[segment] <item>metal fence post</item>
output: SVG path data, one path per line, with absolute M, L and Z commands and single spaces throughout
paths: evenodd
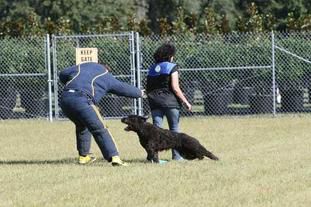
M 136 72 L 137 72 L 135 62 L 136 58 L 135 43 L 135 34 L 133 30 L 130 34 L 130 45 L 131 61 L 131 83 L 135 86 L 137 85 Z M 135 100 L 133 100 L 134 104 L 134 113 L 136 113 L 137 109 L 137 101 Z
M 271 34 L 272 48 L 272 81 L 273 87 L 272 85 L 273 89 L 273 114 L 275 117 L 276 113 L 276 91 L 275 74 L 275 44 L 274 33 L 272 30 Z
M 137 74 L 136 72 L 137 76 L 137 87 L 141 89 L 142 86 L 141 81 L 141 72 L 140 68 L 141 70 L 140 55 L 140 43 L 139 34 L 140 33 L 136 32 L 136 64 Z M 138 114 L 141 115 L 142 115 L 142 110 L 143 112 L 142 105 L 142 98 L 138 98 Z
M 48 33 L 46 36 L 46 50 L 47 60 L 48 78 L 48 103 L 49 109 L 48 107 L 49 117 L 49 121 L 51 122 L 53 121 L 52 104 L 52 83 L 53 81 L 51 77 L 51 63 L 50 42 L 50 37 Z
M 58 84 L 57 77 L 58 79 L 57 72 L 57 63 L 56 46 L 56 38 L 53 34 L 52 36 L 52 46 L 53 62 L 52 60 L 53 67 L 53 71 L 54 89 L 54 105 L 55 117 L 58 121 L 59 117 L 58 100 Z

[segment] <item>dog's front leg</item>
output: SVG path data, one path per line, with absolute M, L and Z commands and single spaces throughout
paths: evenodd
M 151 162 L 153 161 L 153 158 L 150 152 L 147 151 L 147 160 Z
M 158 152 L 154 152 L 153 159 L 153 160 L 155 163 L 159 163 L 159 161 Z
M 147 160 L 151 162 L 159 163 L 158 152 L 153 151 L 155 150 L 150 149 L 146 149 L 147 155 Z

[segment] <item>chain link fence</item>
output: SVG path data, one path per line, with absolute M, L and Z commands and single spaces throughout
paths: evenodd
M 98 48 L 98 62 L 102 64 L 107 64 L 111 69 L 111 73 L 118 79 L 136 86 L 136 76 L 134 43 L 135 33 L 131 32 L 129 33 L 98 35 L 61 36 L 52 36 L 53 54 L 54 83 L 55 115 L 56 119 L 60 118 L 64 118 L 64 115 L 59 107 L 58 102 L 63 86 L 58 80 L 58 73 L 65 68 L 76 64 L 76 59 L 75 48 Z M 110 94 L 102 99 L 98 106 L 100 113 L 106 118 L 115 118 L 124 116 L 130 114 L 136 113 L 137 109 L 136 100 L 128 98 L 115 96 L 115 95 Z
M 310 96 L 311 86 L 311 33 L 306 32 L 294 33 L 242 33 L 236 33 L 224 35 L 178 35 L 166 37 L 153 36 L 141 37 L 135 32 L 117 34 L 64 36 L 52 36 L 50 45 L 48 36 L 44 38 L 28 38 L 22 39 L 8 38 L 0 40 L 0 85 L 0 119 L 21 118 L 53 118 L 60 119 L 65 117 L 58 105 L 58 99 L 63 87 L 58 81 L 58 72 L 67 67 L 75 64 L 75 49 L 93 47 L 98 48 L 98 56 L 99 62 L 108 64 L 117 78 L 142 88 L 146 86 L 146 75 L 149 67 L 153 62 L 153 54 L 156 48 L 165 41 L 171 41 L 176 44 L 177 52 L 175 60 L 180 67 L 180 85 L 186 96 L 193 105 L 193 112 L 182 111 L 182 116 L 239 115 L 290 113 L 309 113 L 311 108 L 311 100 Z M 150 110 L 146 98 L 137 100 L 109 95 L 103 99 L 99 106 L 101 114 L 107 118 L 115 118 L 134 113 L 149 114 Z
M 276 35 L 269 33 L 262 33 L 256 34 L 247 33 L 243 34 L 235 34 L 206 36 L 202 35 L 194 36 L 181 35 L 166 37 L 147 37 L 141 40 L 141 53 L 142 65 L 141 74 L 144 87 L 146 83 L 146 76 L 149 66 L 153 63 L 152 56 L 155 48 L 166 41 L 171 41 L 175 43 L 177 49 L 176 60 L 180 67 L 180 77 L 181 87 L 188 99 L 193 105 L 193 112 L 188 112 L 182 109 L 182 114 L 186 116 L 193 115 L 228 115 L 271 114 L 293 112 L 309 112 L 310 108 L 309 103 L 310 75 L 311 67 L 310 63 L 311 45 L 310 33 L 277 33 Z M 144 113 L 149 114 L 148 101 L 143 99 Z
M 188 99 L 193 105 L 193 112 L 182 111 L 182 115 L 214 115 L 237 114 L 248 114 L 257 112 L 257 108 L 253 108 L 253 103 L 256 102 L 256 94 L 270 95 L 272 84 L 272 71 L 271 67 L 272 61 L 272 49 L 271 38 L 269 34 L 231 34 L 227 35 L 222 35 L 206 36 L 202 35 L 194 36 L 189 36 L 181 35 L 170 37 L 161 38 L 157 37 L 148 37 L 141 40 L 142 56 L 142 80 L 145 80 L 149 65 L 153 64 L 152 55 L 156 47 L 166 41 L 172 41 L 176 46 L 177 51 L 176 60 L 180 68 L 180 82 L 181 87 Z M 269 103 L 263 107 L 262 112 L 273 112 Z M 148 113 L 148 103 L 145 99 L 143 102 L 144 109 L 144 113 Z M 263 83 L 264 88 L 260 88 Z
M 310 112 L 310 105 L 311 99 L 310 95 L 311 83 L 311 33 L 277 33 L 275 36 L 275 58 L 276 78 L 280 91 L 280 99 L 277 108 L 279 112 L 287 113 L 296 112 Z
M 5 38 L 0 40 L 0 110 L 0 119 L 25 118 L 37 118 L 41 117 L 48 118 L 48 75 L 46 55 L 47 46 L 45 38 L 34 37 L 36 38 Z

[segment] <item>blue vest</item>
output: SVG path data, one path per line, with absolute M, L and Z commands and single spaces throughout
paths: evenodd
M 149 104 L 151 109 L 166 108 L 180 108 L 180 102 L 179 100 L 174 93 L 171 86 L 171 73 L 177 71 L 177 65 L 173 63 L 169 62 L 162 62 L 157 64 L 153 64 L 149 69 L 149 71 L 147 77 L 147 85 L 146 89 L 148 97 Z
M 162 62 L 158 64 L 153 64 L 149 69 L 148 76 L 155 76 L 164 75 L 162 74 L 166 75 L 170 75 L 170 74 L 172 70 L 176 65 L 176 64 L 169 62 Z

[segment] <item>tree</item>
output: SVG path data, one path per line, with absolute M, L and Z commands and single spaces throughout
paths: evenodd
M 175 19 L 176 13 L 176 9 L 178 6 L 177 1 L 175 0 L 150 0 L 149 2 L 149 6 L 148 10 L 147 15 L 150 20 L 150 24 L 149 25 L 152 31 L 154 31 L 156 33 L 160 33 L 160 26 L 158 23 L 158 21 L 163 21 L 161 20 L 166 19 L 166 21 L 170 23 L 171 22 Z
M 204 28 L 204 33 L 209 34 L 214 34 L 218 32 L 217 17 L 217 16 L 213 8 L 211 7 L 207 7 L 206 9 L 205 7 L 205 11 Z
M 177 10 L 177 16 L 175 20 L 175 21 L 172 22 L 173 28 L 173 33 L 179 34 L 183 34 L 188 32 L 189 30 L 185 22 L 186 17 L 184 13 L 184 9 L 182 7 L 178 7 Z
M 141 34 L 148 34 L 152 33 L 159 34 L 190 31 L 192 33 L 206 32 L 211 34 L 218 32 L 226 33 L 234 30 L 243 31 L 286 30 L 284 29 L 306 30 L 310 30 L 310 23 L 311 1 L 307 0 L 198 0 L 123 0 L 44 0 L 40 1 L 34 0 L 0 0 L 0 35 L 18 36 L 33 35 L 42 35 L 46 33 L 55 34 L 71 34 L 96 33 L 126 31 L 140 31 Z M 253 4 L 256 8 L 253 12 L 249 10 Z M 209 8 L 208 13 L 206 8 Z
M 268 14 L 273 16 L 275 20 L 275 24 L 276 30 L 284 30 L 286 29 L 286 25 L 287 19 L 289 13 L 292 13 L 293 17 L 296 19 L 305 14 L 311 13 L 310 12 L 311 8 L 311 4 L 309 0 L 235 0 L 235 5 L 238 11 L 244 15 L 241 16 L 244 16 L 248 14 L 245 12 L 249 6 L 253 1 L 257 7 L 259 15 L 260 14 L 264 15 L 264 16 Z
M 262 15 L 258 12 L 258 9 L 255 3 L 251 3 L 251 4 L 248 9 L 249 17 L 248 22 L 247 20 L 246 24 L 248 31 L 257 32 L 263 32 L 264 28 L 263 19 Z
M 6 20 L 10 21 L 18 19 L 25 19 L 32 12 L 39 16 L 39 19 L 42 24 L 47 21 L 55 23 L 65 20 L 70 20 L 71 30 L 75 33 L 80 33 L 91 30 L 94 25 L 101 21 L 105 21 L 107 17 L 111 17 L 113 16 L 118 17 L 118 21 L 124 25 L 126 24 L 127 19 L 127 15 L 135 13 L 135 9 L 134 2 L 129 0 L 89 0 L 85 1 L 75 0 L 46 0 L 42 1 L 32 0 L 0 0 L 0 20 Z

